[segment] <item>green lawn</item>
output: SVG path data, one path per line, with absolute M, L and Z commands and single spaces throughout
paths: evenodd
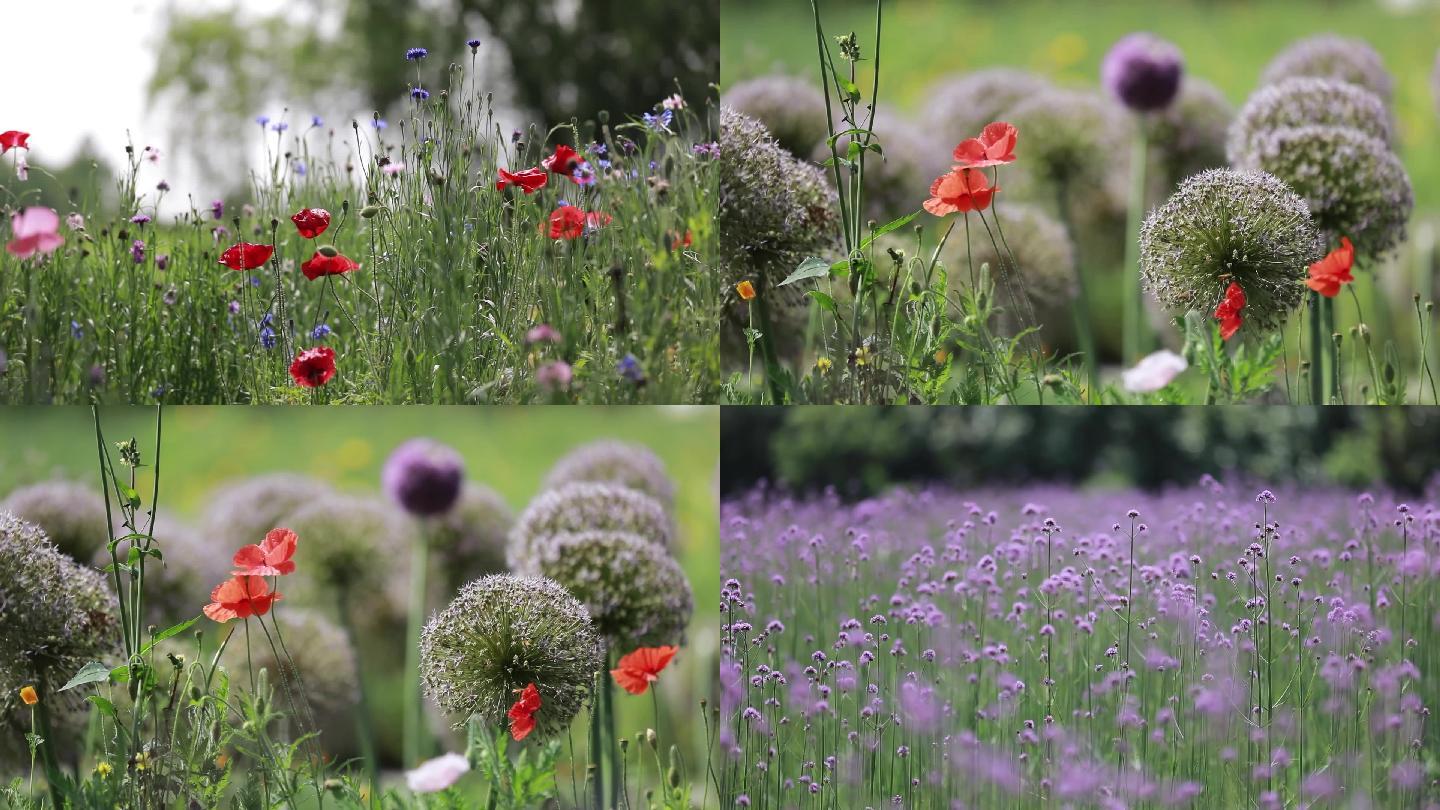
M 881 52 L 881 98 L 912 111 L 922 104 L 929 84 L 946 74 L 1001 64 L 1031 69 L 1066 84 L 1095 85 L 1101 59 L 1116 38 L 1136 30 L 1151 30 L 1171 40 L 1184 50 L 1188 72 L 1217 84 L 1237 106 L 1253 91 L 1263 66 L 1278 52 L 1299 37 L 1328 31 L 1366 39 L 1382 54 L 1396 81 L 1395 108 L 1400 130 L 1401 152 L 1414 184 L 1419 209 L 1440 210 L 1440 136 L 1429 80 L 1440 40 L 1440 7 L 1430 3 L 1325 2 L 1286 0 L 1258 0 L 1254 2 L 1185 0 L 1094 2 L 1078 0 L 1029 0 L 981 3 L 958 0 L 913 0 L 887 3 Z M 810 4 L 804 0 L 722 0 L 722 88 L 748 77 L 776 71 L 815 77 L 816 43 Z M 874 53 L 874 4 L 819 0 L 827 34 L 857 31 L 867 55 Z M 1415 5 L 1403 13 L 1390 6 Z

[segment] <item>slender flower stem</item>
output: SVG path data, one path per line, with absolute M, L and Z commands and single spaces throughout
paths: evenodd
M 1122 362 L 1128 365 L 1138 360 L 1147 350 L 1151 338 L 1145 323 L 1143 296 L 1139 272 L 1139 234 L 1146 210 L 1146 175 L 1148 160 L 1148 128 L 1146 119 L 1142 115 L 1137 117 L 1136 136 L 1133 140 L 1131 155 L 1131 182 L 1128 201 L 1128 216 L 1124 279 L 1124 304 L 1123 317 L 1124 351 Z
M 430 527 L 424 524 L 412 545 L 410 595 L 410 601 L 407 619 L 407 642 L 405 660 L 403 719 L 405 767 L 412 767 L 428 756 L 429 742 L 424 728 L 423 703 L 420 687 L 420 637 L 425 619 Z

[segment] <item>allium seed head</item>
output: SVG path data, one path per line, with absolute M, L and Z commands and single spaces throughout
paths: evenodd
M 605 668 L 604 647 L 583 605 L 552 580 L 537 577 L 492 575 L 468 583 L 448 606 L 430 619 L 421 634 L 421 679 L 425 694 L 440 707 L 458 729 L 473 715 L 495 729 L 503 724 L 519 690 L 534 682 L 542 699 L 534 734 L 540 738 L 552 737 L 565 731 L 590 694 L 596 673 Z
M 283 524 L 300 537 L 297 555 L 299 577 L 292 582 L 286 595 L 301 603 L 333 605 L 336 596 L 344 592 L 351 598 L 365 600 L 366 613 L 378 619 L 397 614 L 405 603 L 407 554 L 394 554 L 395 548 L 408 548 L 415 540 L 413 523 L 375 499 L 334 494 L 312 502 L 290 513 Z
M 920 117 L 923 128 L 931 135 L 951 147 L 965 139 L 979 135 L 985 125 L 997 120 L 1004 120 L 1003 113 L 1025 99 L 1053 87 L 1047 79 L 1037 74 L 1011 68 L 990 68 L 940 80 L 923 95 L 927 100 Z
M 616 531 L 585 531 L 554 536 L 542 545 L 532 567 L 520 573 L 540 574 L 561 584 L 587 607 L 596 630 L 610 641 L 613 650 L 683 643 L 693 608 L 692 592 L 684 572 L 664 547 L 632 534 Z
M 501 496 L 489 487 L 467 481 L 462 488 L 459 499 L 431 530 L 430 537 L 431 550 L 444 564 L 446 577 L 456 585 L 485 574 L 505 572 L 506 568 L 506 547 L 508 535 L 515 523 L 515 515 Z
M 782 147 L 799 157 L 807 156 L 817 143 L 828 137 L 825 98 L 813 81 L 782 75 L 771 75 L 740 82 L 728 89 L 722 96 L 722 103 L 730 108 L 763 124 Z
M 331 487 L 316 479 L 291 473 L 279 473 L 244 479 L 226 484 L 213 493 L 201 524 L 202 531 L 217 548 L 236 549 L 248 544 L 258 543 L 270 529 L 286 525 L 285 518 L 297 509 L 313 501 L 323 499 L 333 494 Z
M 600 440 L 582 446 L 570 452 L 553 466 L 544 482 L 544 489 L 554 489 L 571 482 L 598 482 L 618 484 L 651 496 L 668 512 L 674 508 L 675 487 L 661 459 L 652 451 L 641 444 L 610 440 Z
M 616 484 L 576 482 L 543 492 L 530 503 L 510 532 L 507 557 L 512 570 L 534 570 L 537 557 L 554 536 L 591 530 L 623 532 L 643 539 L 665 550 L 671 543 L 674 531 L 673 522 L 659 502 L 648 494 Z
M 1141 228 L 1141 274 L 1146 287 L 1168 308 L 1177 312 L 1213 310 L 1232 281 L 1241 285 L 1246 296 L 1245 319 L 1266 329 L 1275 327 L 1300 302 L 1309 265 L 1325 255 L 1324 243 L 1311 218 L 1306 203 L 1282 182 L 1266 172 L 1213 169 L 1187 179 L 1166 203 L 1153 211 Z
M 1132 124 L 1119 108 L 1097 93 L 1055 88 L 1029 96 L 1000 115 L 1018 129 L 1020 139 L 1017 151 L 1032 171 L 1052 186 L 1100 183 L 1111 167 L 1102 158 L 1110 152 L 1110 143 L 1128 138 Z
M 1101 82 L 1111 96 L 1131 109 L 1140 112 L 1151 112 L 1167 108 L 1175 99 L 1180 87 L 1183 71 L 1183 58 L 1178 48 L 1171 43 L 1152 34 L 1142 32 L 1128 35 L 1119 40 L 1106 55 L 1101 66 Z
M 1250 97 L 1231 126 L 1226 139 L 1226 150 L 1229 161 L 1236 166 L 1253 166 L 1262 137 L 1272 131 L 1312 125 L 1346 127 L 1358 130 L 1390 146 L 1395 140 L 1389 114 L 1380 98 L 1363 87 L 1338 80 L 1309 77 L 1294 77 L 1261 88 Z
M 1385 67 L 1381 55 L 1364 40 L 1328 34 L 1302 39 L 1292 44 L 1273 59 L 1263 71 L 1260 81 L 1262 85 L 1275 84 L 1285 79 L 1298 76 L 1336 79 L 1364 87 L 1379 97 L 1388 108 L 1392 101 L 1394 80 Z
M 1235 115 L 1235 110 L 1223 93 L 1210 82 L 1191 76 L 1185 76 L 1176 101 L 1149 119 L 1147 138 L 1159 169 L 1158 175 L 1167 193 L 1184 179 L 1206 169 L 1222 167 L 1227 164 L 1225 147 L 1227 132 Z
M 0 506 L 0 510 L 11 512 L 17 517 L 42 529 L 59 550 L 75 560 L 87 561 L 99 550 L 104 550 L 110 538 L 105 500 L 96 487 L 73 482 L 56 480 L 37 483 L 13 490 Z
M 1402 162 L 1383 142 L 1356 129 L 1328 126 L 1308 126 L 1271 131 L 1259 137 L 1249 168 L 1259 168 L 1281 179 L 1307 201 L 1315 223 L 1333 245 L 1343 236 L 1350 238 L 1358 255 L 1378 258 L 1404 242 L 1407 223 L 1415 203 L 1410 180 Z
M 448 511 L 459 497 L 464 475 L 464 466 L 460 455 L 451 447 L 429 439 L 419 438 L 407 441 L 392 452 L 382 469 L 382 485 L 388 496 L 396 503 L 412 514 L 423 517 L 441 515 Z

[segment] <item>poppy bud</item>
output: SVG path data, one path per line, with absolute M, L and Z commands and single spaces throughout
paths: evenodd
M 332 258 L 339 255 L 338 249 L 331 245 L 323 245 L 317 248 L 317 253 L 328 258 Z
M 374 217 L 380 213 L 382 209 L 382 206 L 372 204 L 364 207 L 360 210 L 359 215 L 363 218 L 368 220 Z
M 652 749 L 657 748 L 657 743 L 658 737 L 653 728 L 647 728 L 645 732 L 645 738 L 646 742 Z
M 601 125 L 607 125 L 609 122 L 609 114 L 607 110 L 602 110 L 598 112 L 597 117 L 598 120 Z

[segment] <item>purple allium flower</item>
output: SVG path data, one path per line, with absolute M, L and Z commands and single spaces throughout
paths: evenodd
M 1102 83 L 1114 98 L 1136 112 L 1150 112 L 1167 108 L 1178 95 L 1183 71 L 1183 59 L 1178 49 L 1172 43 L 1147 33 L 1134 33 L 1120 39 L 1106 55 L 1101 68 Z
M 408 48 L 405 55 L 406 61 L 418 61 L 428 57 L 428 49 L 418 47 Z
M 433 440 L 420 438 L 408 441 L 397 448 L 387 460 L 382 471 L 382 485 L 389 498 L 414 515 L 425 517 L 443 514 L 451 508 L 458 498 L 464 478 L 464 467 L 462 459 L 454 449 Z

